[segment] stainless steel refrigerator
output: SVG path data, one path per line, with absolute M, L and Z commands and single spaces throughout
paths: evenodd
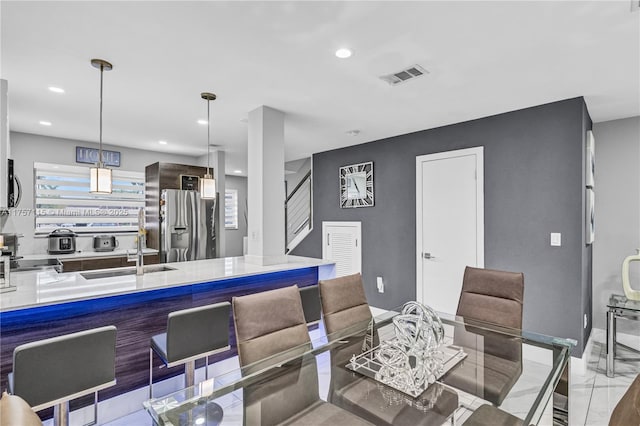
M 198 191 L 166 189 L 161 194 L 160 220 L 161 224 L 161 233 L 160 258 L 163 263 L 195 260 L 212 258 L 216 257 L 215 248 L 216 227 L 215 220 L 216 200 L 202 200 Z

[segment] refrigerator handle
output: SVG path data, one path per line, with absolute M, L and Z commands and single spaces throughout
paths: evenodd
M 190 247 L 193 251 L 192 255 L 190 260 L 198 260 L 200 254 L 198 249 L 199 217 L 199 204 L 200 200 L 195 191 L 192 191 L 191 204 L 190 202 L 191 211 L 191 215 L 190 242 Z

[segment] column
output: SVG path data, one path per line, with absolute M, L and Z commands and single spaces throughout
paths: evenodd
M 220 258 L 225 257 L 226 244 L 225 233 L 225 192 L 226 188 L 225 179 L 225 151 L 214 151 L 211 155 L 210 162 L 213 168 L 213 175 L 216 182 L 217 198 L 216 236 L 216 257 Z
M 9 137 L 8 110 L 8 81 L 3 79 L 0 82 L 0 210 L 8 207 L 8 202 L 7 198 L 8 194 L 8 182 L 7 159 L 10 158 Z
M 262 106 L 249 112 L 248 120 L 248 253 L 244 259 L 249 263 L 264 265 L 286 263 L 285 246 L 284 211 L 285 190 L 284 179 L 284 113 L 266 106 Z

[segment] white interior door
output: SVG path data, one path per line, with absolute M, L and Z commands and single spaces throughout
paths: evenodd
M 461 291 L 464 268 L 468 266 L 484 267 L 483 148 L 479 147 L 421 156 L 417 157 L 416 168 L 417 272 L 417 300 L 441 312 L 455 313 Z
M 323 234 L 323 259 L 333 260 L 336 265 L 336 278 L 361 272 L 361 222 L 323 222 L 322 226 Z

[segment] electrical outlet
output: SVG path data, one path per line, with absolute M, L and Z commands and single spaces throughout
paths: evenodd
M 587 314 L 584 314 L 583 321 L 583 328 L 586 329 L 588 324 L 588 319 Z
M 383 278 L 379 276 L 378 278 L 377 276 L 377 289 L 379 293 L 384 293 L 384 285 Z

